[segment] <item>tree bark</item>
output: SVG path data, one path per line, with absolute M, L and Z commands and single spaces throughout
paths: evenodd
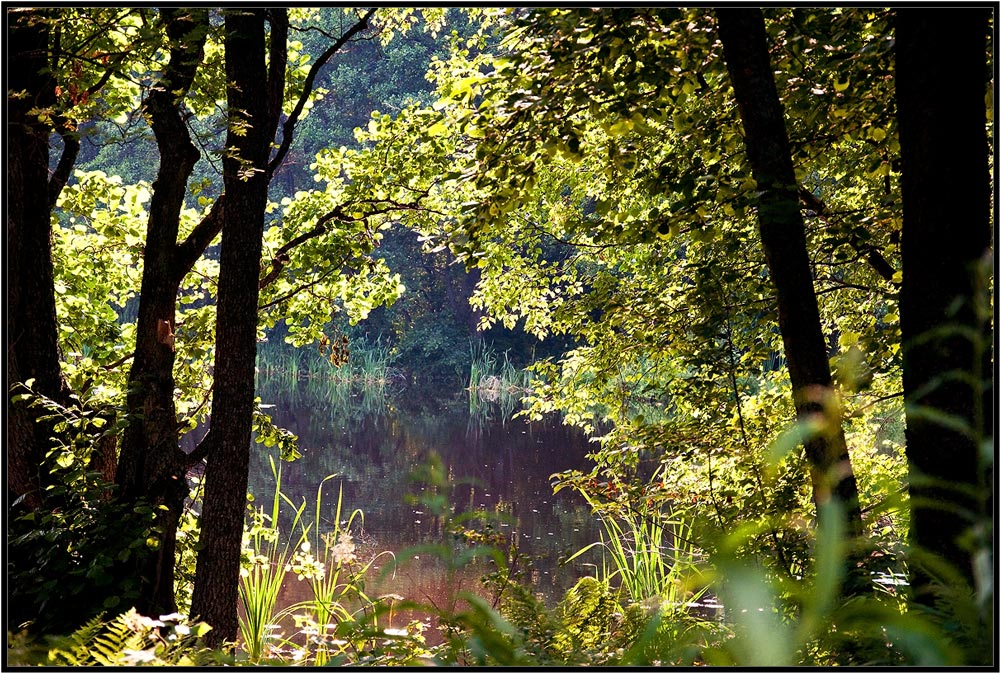
M 8 263 L 7 362 L 8 385 L 34 379 L 34 391 L 62 402 L 64 387 L 60 366 L 55 304 L 49 176 L 49 139 L 53 125 L 31 110 L 47 110 L 50 117 L 55 115 L 55 78 L 48 70 L 50 16 L 46 10 L 7 10 L 10 64 L 8 86 L 7 155 L 8 159 L 7 220 Z M 50 425 L 38 421 L 39 412 L 19 403 L 10 406 L 7 471 L 8 494 L 13 499 L 24 495 L 23 505 L 32 510 L 41 503 L 41 490 L 46 485 L 40 470 L 50 444 Z
M 170 57 L 159 84 L 152 89 L 143 106 L 158 145 L 160 164 L 150 202 L 134 357 L 129 375 L 127 407 L 131 421 L 124 433 L 116 478 L 122 499 L 128 502 L 146 501 L 160 508 L 157 514 L 158 546 L 150 561 L 136 572 L 142 583 L 142 598 L 136 608 L 145 615 L 175 612 L 173 581 L 176 529 L 187 492 L 186 480 L 187 457 L 179 447 L 174 396 L 174 333 L 176 296 L 186 269 L 176 261 L 180 211 L 186 194 L 187 181 L 200 155 L 189 137 L 182 115 L 183 98 L 190 88 L 203 57 L 208 27 L 208 11 L 203 8 L 188 9 L 168 8 L 161 11 L 170 45 Z
M 903 226 L 901 244 L 903 276 L 900 300 L 907 455 L 910 474 L 910 545 L 937 556 L 952 565 L 971 588 L 975 586 L 972 549 L 961 544 L 960 537 L 977 523 L 985 536 L 992 530 L 988 469 L 980 459 L 979 442 L 991 441 L 993 430 L 991 331 L 988 300 L 989 270 L 983 264 L 991 250 L 990 214 L 991 202 L 985 99 L 989 74 L 985 57 L 990 8 L 978 9 L 899 10 L 896 15 L 896 93 L 902 168 Z M 932 575 L 916 562 L 911 582 L 917 601 L 933 606 Z
M 826 431 L 815 434 L 805 441 L 805 451 L 810 464 L 814 499 L 821 517 L 823 504 L 833 499 L 843 508 L 848 533 L 856 537 L 864 535 L 857 488 L 840 419 L 824 411 L 824 402 L 834 395 L 827 353 L 809 261 L 804 225 L 798 202 L 798 186 L 793 167 L 782 106 L 779 99 L 769 58 L 763 15 L 759 9 L 721 9 L 717 11 L 719 33 L 742 121 L 749 163 L 759 191 L 758 214 L 760 235 L 770 275 L 775 287 L 779 322 L 797 416 L 801 422 L 821 414 L 828 426 Z
M 284 86 L 284 63 L 274 64 L 285 51 L 287 28 L 284 10 L 272 10 L 272 72 L 269 80 L 265 59 L 265 10 L 261 9 L 227 10 L 225 21 L 225 55 L 229 125 L 223 169 L 227 206 L 223 218 L 217 312 L 215 382 L 213 394 L 211 431 L 215 443 L 208 458 L 204 480 L 205 490 L 200 541 L 191 614 L 213 626 L 208 640 L 215 645 L 236 639 L 238 627 L 237 614 L 241 543 L 245 514 L 255 383 L 257 316 L 263 228 L 269 181 L 267 172 L 270 144 L 275 132 Z

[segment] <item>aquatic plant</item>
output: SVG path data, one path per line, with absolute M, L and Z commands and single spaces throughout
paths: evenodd
M 645 507 L 613 509 L 603 508 L 590 495 L 583 491 L 585 499 L 599 514 L 604 530 L 599 541 L 586 546 L 571 556 L 567 561 L 572 561 L 591 549 L 598 548 L 602 553 L 602 565 L 598 567 L 600 579 L 609 583 L 615 580 L 631 601 L 636 602 L 658 599 L 671 610 L 682 609 L 687 603 L 694 602 L 705 592 L 706 587 L 699 587 L 693 594 L 684 578 L 694 567 L 698 552 L 690 538 L 690 525 L 677 513 L 667 516 Z
M 470 340 L 470 367 L 467 390 L 468 392 L 470 421 L 482 425 L 498 418 L 502 421 L 509 419 L 520 409 L 522 396 L 531 391 L 534 380 L 533 375 L 529 370 L 516 368 L 510 360 L 508 351 L 499 353 L 479 340 Z
M 296 661 L 306 661 L 317 666 L 327 665 L 332 657 L 356 656 L 364 651 L 368 631 L 378 628 L 376 608 L 378 601 L 368 597 L 364 590 L 366 574 L 377 560 L 384 555 L 393 556 L 392 552 L 382 552 L 362 563 L 358 558 L 351 530 L 357 520 L 363 525 L 364 515 L 360 509 L 354 509 L 346 520 L 342 520 L 343 504 L 343 485 L 339 490 L 332 530 L 321 533 L 319 528 L 323 499 L 322 495 L 324 483 L 337 475 L 328 475 L 319 485 L 316 496 L 313 540 L 304 539 L 286 567 L 301 580 L 308 580 L 313 598 L 289 606 L 285 611 L 293 615 L 305 642 L 295 654 Z M 291 646 L 291 638 L 285 642 Z
M 258 346 L 257 372 L 272 379 L 291 381 L 303 379 L 353 385 L 382 386 L 391 381 L 399 380 L 402 376 L 392 367 L 393 357 L 390 349 L 379 337 L 372 341 L 362 337 L 350 341 L 344 340 L 334 345 L 322 344 L 317 348 L 296 348 L 284 343 L 267 341 Z
M 478 391 L 483 398 L 495 401 L 502 393 L 522 393 L 530 390 L 533 378 L 530 371 L 518 368 L 511 362 L 508 350 L 498 354 L 492 346 L 487 345 L 480 340 L 470 340 L 470 367 L 467 387 L 471 391 Z
M 239 588 L 239 594 L 244 610 L 239 616 L 239 629 L 247 657 L 251 663 L 259 662 L 268 652 L 268 646 L 275 638 L 275 632 L 286 611 L 276 612 L 277 599 L 287 572 L 287 564 L 293 549 L 297 548 L 306 537 L 308 528 L 303 527 L 295 540 L 288 538 L 282 542 L 278 523 L 281 503 L 288 500 L 281 491 L 281 469 L 275 465 L 274 457 L 269 456 L 272 473 L 276 479 L 270 515 L 265 514 L 262 508 L 251 510 L 251 520 L 244 537 L 244 566 L 241 570 Z M 293 531 L 299 526 L 305 506 L 304 501 L 298 508 L 294 508 Z

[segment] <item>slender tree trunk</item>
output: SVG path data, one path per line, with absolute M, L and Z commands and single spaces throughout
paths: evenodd
M 63 397 L 63 382 L 60 370 L 53 277 L 52 240 L 49 175 L 49 142 L 52 126 L 30 110 L 35 109 L 52 111 L 56 102 L 54 77 L 48 73 L 49 31 L 47 11 L 7 10 L 9 59 L 7 141 L 7 281 L 7 385 L 32 380 L 35 391 L 57 400 Z M 10 499 L 24 496 L 24 505 L 31 509 L 38 507 L 44 482 L 39 472 L 50 444 L 50 425 L 38 422 L 39 413 L 23 404 L 9 405 L 7 479 Z
M 987 81 L 986 42 L 990 9 L 941 9 L 898 10 L 896 17 L 896 93 L 902 166 L 903 227 L 901 245 L 903 276 L 900 301 L 907 448 L 911 503 L 910 542 L 916 549 L 936 555 L 953 566 L 969 585 L 974 587 L 973 546 L 963 546 L 959 538 L 977 524 L 988 545 L 991 509 L 987 468 L 980 459 L 980 443 L 993 441 L 993 403 L 990 310 L 986 300 L 989 283 L 990 222 L 991 192 L 985 102 Z M 915 562 L 913 582 L 916 600 L 932 606 L 931 577 Z
M 265 10 L 261 9 L 227 10 L 225 21 L 225 54 L 229 124 L 223 168 L 227 208 L 223 219 L 217 313 L 215 380 L 212 404 L 212 431 L 215 442 L 206 467 L 202 527 L 191 613 L 214 627 L 209 636 L 213 644 L 234 640 L 238 632 L 237 609 L 242 531 L 244 524 L 254 402 L 257 322 L 263 227 L 268 188 L 267 164 L 278 113 L 268 108 L 268 74 L 265 58 Z M 283 10 L 270 10 L 279 20 L 272 19 L 272 60 L 285 53 L 286 27 Z M 283 87 L 283 64 L 272 72 Z
M 459 288 L 460 305 L 456 309 L 456 315 L 463 316 L 470 338 L 480 340 L 482 336 L 478 328 L 480 321 L 483 316 L 481 311 L 472 307 L 470 301 L 481 278 L 481 270 L 478 266 L 467 270 L 461 265 L 453 265 L 456 269 L 456 273 L 460 274 L 458 282 Z
M 127 407 L 131 421 L 124 433 L 116 479 L 120 489 L 120 497 L 127 501 L 147 501 L 157 507 L 158 547 L 148 563 L 136 571 L 144 589 L 137 609 L 146 615 L 174 612 L 175 608 L 173 581 L 176 529 L 187 492 L 185 477 L 187 457 L 179 447 L 174 394 L 174 338 L 176 295 L 187 268 L 178 263 L 177 241 L 180 211 L 186 194 L 187 181 L 200 154 L 190 140 L 182 115 L 183 97 L 190 88 L 203 57 L 209 16 L 205 8 L 185 9 L 171 8 L 160 10 L 170 44 L 170 58 L 159 84 L 149 94 L 143 106 L 159 148 L 160 165 L 151 196 L 133 363 L 129 376 Z
M 804 225 L 798 202 L 798 191 L 784 119 L 769 58 L 763 15 L 759 9 L 721 9 L 717 12 L 719 33 L 742 120 L 749 162 L 760 193 L 758 205 L 759 231 L 770 275 L 776 290 L 779 322 L 797 416 L 802 422 L 820 414 L 828 425 L 827 430 L 815 434 L 804 443 L 811 469 L 814 497 L 818 509 L 832 498 L 843 506 L 848 533 L 856 537 L 863 535 L 857 488 L 840 419 L 824 412 L 824 402 L 833 395 L 826 344 L 823 334 L 808 256 Z

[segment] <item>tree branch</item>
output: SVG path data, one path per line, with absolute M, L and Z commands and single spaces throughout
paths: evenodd
M 211 455 L 218 442 L 216 439 L 219 435 L 210 428 L 207 434 L 202 439 L 194 450 L 190 454 L 185 454 L 182 464 L 185 469 L 189 469 Z
M 291 114 L 282 126 L 282 142 L 275 155 L 268 166 L 267 175 L 269 181 L 283 161 L 293 140 L 295 127 L 312 91 L 319 69 L 323 67 L 335 53 L 341 49 L 353 36 L 367 28 L 370 19 L 374 14 L 377 8 L 372 8 L 360 19 L 314 62 L 306 78 L 302 93 L 296 105 Z
M 225 192 L 218 197 L 204 218 L 199 222 L 183 242 L 177 245 L 175 250 L 173 267 L 182 277 L 188 273 L 214 238 L 218 235 L 221 230 L 223 222 L 223 213 L 225 206 Z
M 284 244 L 275 252 L 270 263 L 270 270 L 259 280 L 259 288 L 262 289 L 273 282 L 290 260 L 287 254 L 294 248 L 312 239 L 319 237 L 327 231 L 327 224 L 333 220 L 345 222 L 356 222 L 363 221 L 372 216 L 384 214 L 395 211 L 412 210 L 422 210 L 418 200 L 428 195 L 429 190 L 420 191 L 416 201 L 412 203 L 406 203 L 389 199 L 365 199 L 350 201 L 340 204 L 330 211 L 319 218 L 313 228 L 297 236 Z M 348 207 L 360 205 L 384 204 L 384 207 L 376 207 L 360 217 L 353 217 L 345 215 L 345 211 Z M 269 306 L 276 302 L 261 307 Z
M 68 181 L 80 150 L 81 144 L 75 126 L 71 126 L 71 121 L 61 116 L 56 119 L 56 129 L 63 141 L 63 149 L 58 163 L 48 183 L 48 206 L 50 210 L 55 207 L 57 199 Z
M 345 256 L 338 265 L 331 265 L 330 270 L 308 283 L 306 283 L 271 301 L 258 306 L 258 310 L 262 310 L 278 304 L 293 297 L 297 294 L 320 283 L 335 272 L 339 272 L 339 268 L 345 264 L 347 260 Z
M 55 129 L 59 134 L 63 142 L 63 150 L 58 163 L 49 181 L 49 209 L 53 208 L 62 190 L 68 181 L 81 147 L 76 124 L 66 117 L 61 115 L 56 118 Z M 118 68 L 132 52 L 122 52 L 110 67 L 106 68 L 97 82 L 85 90 L 84 98 L 94 95 L 102 89 L 116 72 Z
M 891 399 L 902 397 L 904 394 L 903 390 L 898 392 L 877 397 L 873 400 L 859 407 L 845 416 L 847 418 L 857 418 L 863 416 L 864 412 L 871 407 Z
M 879 276 L 898 289 L 900 284 L 894 281 L 895 270 L 874 245 L 862 243 L 852 236 L 849 240 L 849 244 L 859 253 L 865 255 L 867 262 Z M 804 187 L 800 187 L 799 194 L 800 200 L 829 226 L 828 211 L 825 203 Z
M 267 274 L 259 280 L 259 290 L 269 285 L 279 276 L 281 271 L 289 260 L 287 253 L 292 249 L 305 242 L 321 235 L 327 231 L 326 224 L 335 219 L 343 219 L 343 204 L 319 218 L 313 228 L 283 244 L 274 255 L 271 261 L 271 267 Z

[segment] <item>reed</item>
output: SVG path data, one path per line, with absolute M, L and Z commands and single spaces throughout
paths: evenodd
M 346 350 L 346 360 L 332 359 L 318 349 L 308 348 L 295 348 L 284 343 L 268 341 L 259 345 L 257 364 L 258 374 L 287 381 L 310 380 L 314 379 L 341 384 L 380 386 L 399 378 L 399 373 L 392 367 L 393 355 L 390 348 L 379 337 L 372 342 L 363 337 L 350 342 Z
M 246 534 L 244 549 L 246 566 L 241 569 L 239 588 L 239 596 L 244 609 L 239 618 L 240 633 L 248 659 L 252 663 L 258 663 L 267 652 L 269 644 L 274 640 L 280 622 L 285 615 L 285 611 L 276 612 L 277 599 L 286 575 L 288 561 L 294 551 L 306 537 L 307 529 L 300 526 L 305 503 L 296 508 L 291 529 L 302 528 L 298 538 L 289 537 L 282 542 L 278 523 L 282 499 L 291 504 L 287 497 L 281 492 L 281 469 L 275 465 L 274 457 L 269 457 L 272 473 L 275 477 L 275 486 L 270 515 L 265 514 L 262 507 L 254 511 L 251 524 Z
M 386 413 L 386 399 L 391 387 L 383 385 L 366 385 L 362 383 L 340 383 L 317 378 L 291 380 L 279 375 L 259 374 L 257 382 L 257 393 L 266 403 L 282 408 L 293 408 L 308 407 L 322 410 L 337 418 L 351 419 Z
M 682 610 L 686 604 L 697 600 L 706 589 L 701 589 L 693 596 L 689 595 L 684 576 L 695 566 L 696 550 L 690 540 L 690 525 L 680 516 L 665 517 L 659 513 L 643 508 L 638 510 L 622 509 L 615 512 L 603 511 L 600 517 L 604 530 L 599 541 L 586 546 L 570 557 L 570 561 L 594 548 L 602 550 L 602 564 L 599 568 L 599 580 L 610 582 L 617 578 L 620 587 L 633 602 L 640 602 L 653 598 L 661 600 L 664 609 L 668 611 Z M 582 492 L 589 505 L 596 508 L 597 503 L 587 493 Z
M 317 524 L 313 531 L 313 540 L 304 540 L 289 567 L 301 578 L 308 579 L 313 598 L 295 604 L 287 608 L 301 625 L 300 633 L 306 637 L 299 661 L 306 660 L 317 667 L 327 665 L 333 657 L 342 657 L 352 653 L 356 655 L 364 648 L 365 633 L 376 627 L 377 601 L 368 597 L 364 590 L 366 574 L 374 563 L 384 555 L 394 556 L 391 551 L 381 552 L 365 562 L 358 560 L 351 530 L 357 521 L 363 526 L 364 515 L 360 509 L 354 509 L 346 520 L 342 520 L 343 506 L 343 488 L 341 484 L 338 496 L 332 530 L 321 533 Z M 315 505 L 315 523 L 320 521 L 323 500 L 322 493 L 324 484 L 336 475 L 330 475 L 323 480 L 317 489 Z
M 511 394 L 529 392 L 532 388 L 533 377 L 530 371 L 518 368 L 510 361 L 508 350 L 498 354 L 493 347 L 478 340 L 470 340 L 470 370 L 468 382 L 468 390 L 481 392 L 487 397 L 494 396 L 498 397 L 503 393 Z
M 343 521 L 343 487 L 339 492 L 331 530 L 321 531 L 324 485 L 336 475 L 325 477 L 318 487 L 311 521 L 305 520 L 306 500 L 296 507 L 281 491 L 281 471 L 271 456 L 270 461 L 276 484 L 269 516 L 261 508 L 255 511 L 246 536 L 245 551 L 248 557 L 240 579 L 240 598 L 244 609 L 240 617 L 240 632 L 248 662 L 254 664 L 269 660 L 295 661 L 323 667 L 335 656 L 357 655 L 370 645 L 370 635 L 377 626 L 379 599 L 372 600 L 365 593 L 365 578 L 372 565 L 381 557 L 392 552 L 383 552 L 363 562 L 357 558 L 352 533 L 355 524 L 363 525 L 363 512 L 357 508 Z M 277 600 L 282 586 L 291 574 L 309 583 L 312 597 L 277 610 Z M 282 501 L 294 508 L 289 537 L 283 537 L 278 524 Z M 286 636 L 281 627 L 290 620 L 295 623 L 294 631 Z
M 531 371 L 517 368 L 510 360 L 508 350 L 498 354 L 495 349 L 479 341 L 470 341 L 470 372 L 468 382 L 470 423 L 484 424 L 499 419 L 504 422 L 520 409 L 522 395 L 532 391 L 534 381 Z

